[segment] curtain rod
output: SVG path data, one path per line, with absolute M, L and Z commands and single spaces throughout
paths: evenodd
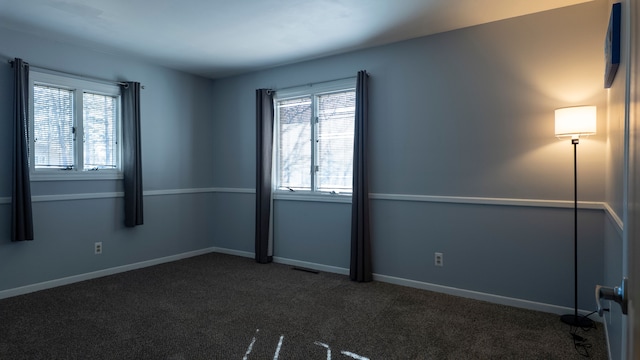
M 96 81 L 124 86 L 129 85 L 125 82 L 117 81 L 106 79 L 90 76 L 81 75 L 81 74 L 72 73 L 55 69 L 35 65 L 31 65 L 27 62 L 24 62 L 32 68 L 56 73 L 71 76 L 80 79 L 88 79 Z M 7 60 L 13 66 L 15 60 Z M 141 85 L 141 88 L 144 89 L 145 87 Z
M 275 92 L 279 91 L 297 88 L 307 87 L 311 87 L 315 85 L 332 82 L 350 79 L 355 79 L 358 77 L 356 76 L 351 76 L 347 77 L 339 78 L 337 79 L 327 80 L 316 82 L 309 83 L 298 85 L 290 86 L 282 88 L 270 88 L 268 89 Z

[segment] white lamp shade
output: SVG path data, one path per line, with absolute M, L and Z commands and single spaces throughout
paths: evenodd
M 582 135 L 592 135 L 596 133 L 596 106 L 578 106 L 556 109 L 555 112 L 555 135 L 559 137 L 562 136 L 567 136 L 578 137 Z

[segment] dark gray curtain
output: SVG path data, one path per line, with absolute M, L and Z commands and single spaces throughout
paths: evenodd
M 372 269 L 369 212 L 369 196 L 367 149 L 368 143 L 367 139 L 368 107 L 368 73 L 360 70 L 357 75 L 356 96 L 355 126 L 354 143 L 352 209 L 350 279 L 360 282 L 367 282 L 372 280 Z
M 140 95 L 141 85 L 137 82 L 129 82 L 121 86 L 122 98 L 122 110 L 123 164 L 124 186 L 125 218 L 125 226 L 132 227 L 143 224 L 143 199 L 142 178 L 141 155 L 140 111 Z
M 29 88 L 29 65 L 21 59 L 17 58 L 13 61 L 14 77 L 14 98 L 13 115 L 14 113 L 13 126 L 14 131 L 13 138 L 13 170 L 12 193 L 12 211 L 11 238 L 12 241 L 34 240 L 29 170 L 28 115 L 29 108 L 28 104 Z
M 256 199 L 255 234 L 255 258 L 258 263 L 268 263 L 272 261 L 273 245 L 272 241 L 271 222 L 272 198 L 272 167 L 273 145 L 274 109 L 273 102 L 273 91 L 266 89 L 258 89 L 256 92 Z

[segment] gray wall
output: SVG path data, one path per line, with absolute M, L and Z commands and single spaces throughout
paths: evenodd
M 490 198 L 499 202 L 506 199 L 573 200 L 572 148 L 569 140 L 554 139 L 554 108 L 579 104 L 597 104 L 599 119 L 606 119 L 606 93 L 602 85 L 602 44 L 606 23 L 606 6 L 601 1 L 450 32 L 360 51 L 214 81 L 213 98 L 218 100 L 214 115 L 213 168 L 223 170 L 214 173 L 214 187 L 254 189 L 255 139 L 254 89 L 259 88 L 280 88 L 352 76 L 362 68 L 371 73 L 370 144 L 374 272 L 383 275 L 568 307 L 573 307 L 573 244 L 572 209 L 534 206 L 516 206 L 514 201 L 505 200 L 503 205 L 429 202 L 419 196 Z M 275 200 L 275 257 L 348 269 L 349 235 L 348 204 Z M 603 280 L 604 211 L 596 209 L 580 211 L 580 308 L 594 309 L 593 287 Z M 597 135 L 581 142 L 579 150 L 580 200 L 602 202 L 605 196 L 605 159 L 606 121 L 599 121 Z M 252 232 L 238 238 L 239 222 L 252 229 L 253 217 L 229 219 L 229 214 L 213 213 L 213 220 L 222 215 L 225 220 L 216 223 L 215 245 L 235 250 L 252 249 Z M 225 198 L 236 213 L 247 215 L 254 204 L 246 201 L 246 195 L 228 193 Z M 444 252 L 444 268 L 433 267 L 433 252 Z M 415 201 L 405 201 L 399 195 L 407 195 Z
M 10 172 L 0 174 L 0 291 L 89 272 L 214 247 L 247 254 L 254 250 L 255 127 L 254 90 L 261 87 L 280 88 L 352 76 L 361 68 L 371 72 L 370 142 L 374 272 L 381 275 L 567 307 L 573 307 L 572 208 L 554 206 L 552 200 L 572 200 L 572 150 L 568 140 L 558 141 L 553 136 L 553 109 L 583 103 L 599 107 L 598 134 L 579 144 L 580 200 L 607 203 L 619 217 L 622 213 L 620 100 L 610 100 L 608 114 L 606 93 L 602 88 L 602 46 L 608 13 L 606 0 L 584 4 L 350 53 L 212 81 L 151 65 L 143 59 L 119 56 L 0 28 L 0 58 L 22 57 L 33 64 L 105 78 L 140 81 L 147 88 L 142 92 L 143 170 L 145 197 L 145 225 L 131 230 L 122 226 L 122 198 L 34 202 L 36 241 L 21 243 L 9 242 L 9 218 Z M 275 201 L 275 255 L 279 258 L 338 268 L 349 267 L 349 204 L 285 200 Z M 597 283 L 619 282 L 621 249 L 619 230 L 603 209 L 580 210 L 580 308 L 594 310 L 593 288 Z M 34 197 L 54 194 L 119 193 L 122 189 L 121 181 L 33 182 Z M 0 168 L 11 167 L 10 120 L 0 121 Z M 11 118 L 10 85 L 0 87 L 0 119 Z M 612 314 L 608 329 L 613 344 L 620 344 L 619 314 Z M 0 84 L 11 84 L 11 68 L 4 62 L 0 63 Z M 212 192 L 167 194 L 175 189 L 219 189 Z M 444 252 L 444 268 L 433 267 L 433 252 Z M 104 254 L 93 256 L 93 242 L 103 240 Z M 617 80 L 612 99 L 617 99 L 623 86 Z
M 208 248 L 211 244 L 211 228 L 209 214 L 212 210 L 213 194 L 186 194 L 162 195 L 167 191 L 211 186 L 214 171 L 207 150 L 211 141 L 212 126 L 210 94 L 210 80 L 151 65 L 141 59 L 114 55 L 58 42 L 42 37 L 0 28 L 0 85 L 0 159 L 0 167 L 7 170 L 0 172 L 0 291 L 62 278 Z M 46 181 L 32 182 L 35 240 L 31 242 L 10 243 L 10 206 L 7 202 L 11 192 L 12 100 L 13 72 L 6 59 L 20 57 L 34 65 L 102 78 L 139 81 L 146 87 L 141 93 L 143 181 L 145 191 L 157 191 L 155 196 L 145 196 L 145 225 L 132 229 L 123 227 L 123 198 L 117 196 L 122 190 L 122 181 Z M 107 197 L 102 199 L 42 201 L 44 195 L 96 194 Z M 94 256 L 94 244 L 103 241 L 103 255 Z

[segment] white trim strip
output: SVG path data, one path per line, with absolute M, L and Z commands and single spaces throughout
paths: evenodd
M 0 299 L 7 298 L 56 287 L 115 274 L 165 263 L 214 252 L 216 248 L 207 248 L 179 254 L 159 258 L 115 267 L 72 276 L 52 280 L 10 289 L 0 291 Z
M 624 226 L 623 222 L 617 214 L 610 206 L 608 203 L 603 203 L 603 207 L 608 217 L 613 223 L 614 224 L 617 231 L 621 237 L 623 236 Z
M 123 173 L 119 171 L 113 170 L 85 171 L 74 171 L 73 173 L 68 171 L 61 171 L 43 170 L 30 173 L 30 181 L 35 182 L 60 181 L 87 181 L 110 180 L 120 180 L 124 178 Z
M 381 200 L 414 201 L 422 202 L 445 203 L 468 204 L 491 205 L 514 206 L 542 207 L 561 208 L 573 208 L 575 202 L 567 200 L 549 200 L 527 199 L 503 198 L 475 197 L 442 196 L 422 195 L 388 194 L 372 193 L 368 195 L 370 199 Z M 592 202 L 578 201 L 578 207 L 584 209 L 595 209 L 602 210 L 604 207 L 602 202 Z
M 202 193 L 221 192 L 225 192 L 227 191 L 222 191 L 218 188 L 189 188 L 187 189 L 175 189 L 159 190 L 155 190 L 143 191 L 144 196 L 157 196 L 170 195 L 191 194 Z M 243 189 L 237 189 L 240 190 L 245 190 Z M 240 191 L 235 191 L 238 192 Z
M 212 192 L 235 193 L 240 193 L 255 194 L 255 189 L 253 188 L 219 188 L 215 187 L 213 188 L 209 188 L 211 193 Z
M 42 195 L 32 195 L 32 202 L 64 201 L 79 200 L 113 198 L 124 197 L 124 192 L 101 192 L 97 193 L 86 193 L 64 194 Z M 154 196 L 177 195 L 185 194 L 208 193 L 240 193 L 251 194 L 255 193 L 255 189 L 237 188 L 193 188 L 189 189 L 178 189 L 156 190 L 143 191 L 143 196 Z M 0 204 L 11 204 L 11 197 L 0 197 Z
M 102 192 L 100 193 L 89 193 L 69 194 L 47 195 L 40 195 L 32 196 L 32 202 L 38 202 L 61 201 L 77 200 L 100 199 L 109 198 L 124 197 L 124 192 Z
M 547 200 L 499 198 L 418 195 L 370 193 L 369 198 L 375 200 L 410 201 L 438 203 L 469 204 L 503 206 L 517 206 L 559 208 L 573 208 L 573 201 L 561 200 Z M 226 193 L 255 194 L 255 189 L 249 188 L 221 188 L 213 187 L 208 188 L 174 189 L 144 191 L 144 196 L 160 196 L 205 193 Z M 64 194 L 48 195 L 38 195 L 32 196 L 32 202 L 62 201 L 113 198 L 124 197 L 124 192 L 103 192 L 99 193 Z M 273 199 L 288 201 L 308 201 L 342 203 L 351 203 L 351 197 L 340 195 L 307 195 L 275 193 Z M 579 208 L 584 209 L 604 210 L 610 218 L 616 225 L 617 229 L 621 234 L 623 227 L 623 222 L 608 204 L 603 202 L 579 202 Z M 0 197 L 0 204 L 10 204 L 11 197 Z

